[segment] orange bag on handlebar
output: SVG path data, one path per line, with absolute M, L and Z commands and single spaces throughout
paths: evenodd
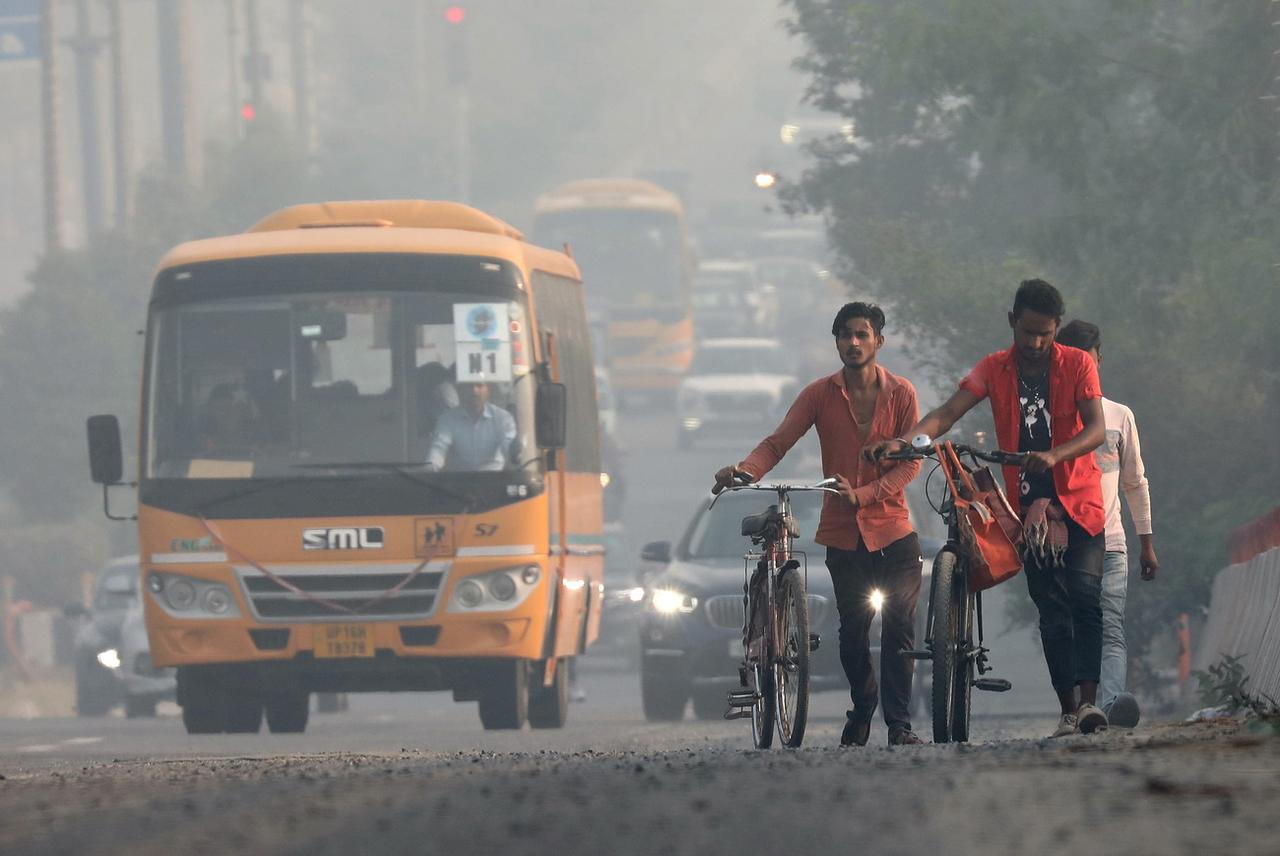
M 949 442 L 938 443 L 938 458 L 954 502 L 960 539 L 959 547 L 968 569 L 968 584 L 971 591 L 982 591 L 1010 579 L 1021 570 L 1022 560 L 1015 538 L 1021 541 L 1021 528 L 1004 495 L 988 474 L 989 489 L 980 488 Z M 1009 518 L 1013 520 L 1015 537 L 1011 536 L 1006 526 Z

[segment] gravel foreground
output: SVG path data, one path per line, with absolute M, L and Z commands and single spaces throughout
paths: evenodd
M 888 853 L 892 854 L 1027 853 L 1275 853 L 1280 847 L 1280 740 L 1231 723 L 1160 727 L 1061 740 L 1008 739 L 965 746 L 834 749 L 834 732 L 812 735 L 813 749 L 745 751 L 742 740 L 704 739 L 664 751 L 492 752 L 427 753 L 409 749 L 388 753 L 149 761 L 7 774 L 0 784 L 0 853 L 304 853 L 599 854 Z

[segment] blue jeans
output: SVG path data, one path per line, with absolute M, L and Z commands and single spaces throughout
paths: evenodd
M 1123 551 L 1109 551 L 1105 553 L 1101 597 L 1103 639 L 1100 682 L 1098 698 L 1101 705 L 1106 706 L 1120 693 L 1126 690 L 1127 653 L 1123 625 L 1126 602 L 1129 571 L 1127 553 Z

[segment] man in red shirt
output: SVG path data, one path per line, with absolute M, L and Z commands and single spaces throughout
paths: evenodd
M 1039 626 L 1050 677 L 1061 707 L 1061 720 L 1052 737 L 1106 728 L 1107 716 L 1096 705 L 1102 646 L 1101 582 L 1103 570 L 1105 517 L 1099 469 L 1092 453 L 1106 438 L 1097 365 L 1084 352 L 1057 344 L 1055 338 L 1064 308 L 1061 294 L 1050 283 L 1034 278 L 1020 283 L 1008 320 L 1015 338 L 1012 348 L 988 355 L 974 367 L 951 398 L 895 439 L 879 443 L 869 450 L 870 457 L 908 447 L 907 439 L 922 433 L 936 439 L 984 398 L 990 398 L 1000 448 L 1028 453 L 1024 467 L 1004 467 L 1009 498 L 1022 517 L 1028 538 L 1024 561 L 1028 588 L 1040 614 Z
M 840 619 L 839 646 L 842 665 L 850 683 L 853 704 L 840 742 L 844 746 L 866 744 L 880 693 L 891 746 L 922 743 L 910 728 L 909 709 L 914 662 L 900 653 L 913 647 L 916 607 L 921 585 L 921 550 L 908 513 L 903 490 L 919 471 L 919 462 L 900 462 L 884 469 L 859 455 L 864 445 L 900 436 L 918 417 L 916 394 L 912 384 L 877 365 L 876 356 L 883 343 L 884 312 L 875 305 L 858 302 L 841 307 L 831 327 L 842 369 L 805 387 L 779 426 L 738 465 L 724 467 L 715 475 L 717 493 L 739 476 L 755 482 L 771 470 L 811 427 L 817 426 L 824 474 L 837 479 L 844 496 L 825 495 L 816 541 L 828 548 L 826 562 L 832 576 Z M 878 690 L 869 648 L 869 631 L 875 612 L 870 596 L 875 588 L 882 590 L 881 675 L 883 687 Z

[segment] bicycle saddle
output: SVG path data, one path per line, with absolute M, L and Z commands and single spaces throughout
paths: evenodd
M 771 533 L 779 531 L 783 523 L 792 523 L 789 527 L 792 537 L 796 536 L 795 528 L 793 522 L 785 520 L 776 505 L 770 505 L 764 512 L 744 517 L 741 523 L 741 535 L 745 537 L 762 538 Z

